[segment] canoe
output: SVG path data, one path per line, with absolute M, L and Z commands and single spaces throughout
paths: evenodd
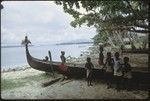
M 65 74 L 69 77 L 74 78 L 86 78 L 86 69 L 84 68 L 84 64 L 72 64 L 70 63 L 66 64 L 68 68 L 68 69 L 67 73 L 62 73 L 64 72 L 60 70 L 60 67 L 59 69 L 61 63 L 60 62 L 50 61 L 45 62 L 44 60 L 35 58 L 30 55 L 28 48 L 28 44 L 25 45 L 26 51 L 26 55 L 28 64 L 33 68 L 37 70 L 48 72 L 50 72 L 54 71 L 60 73 Z M 133 75 L 132 82 L 129 83 L 134 86 L 132 87 L 137 89 L 138 88 L 146 90 L 148 90 L 149 85 L 150 75 L 148 72 L 144 72 L 136 71 L 132 73 Z M 106 80 L 106 76 L 107 76 L 104 70 L 102 69 L 95 68 L 93 69 L 93 73 L 92 77 L 95 79 L 104 80 L 104 81 Z

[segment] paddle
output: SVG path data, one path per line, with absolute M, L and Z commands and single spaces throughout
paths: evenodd
M 74 80 L 68 80 L 68 81 L 61 83 L 61 86 L 65 84 L 73 81 Z
M 50 59 L 50 65 L 52 70 L 53 76 L 54 77 L 55 77 L 54 74 L 53 66 L 52 65 L 52 61 L 51 52 L 49 50 L 48 52 Z
M 62 78 L 60 77 L 55 79 L 54 79 L 50 81 L 46 82 L 42 84 L 42 87 L 46 87 L 51 85 L 57 82 Z

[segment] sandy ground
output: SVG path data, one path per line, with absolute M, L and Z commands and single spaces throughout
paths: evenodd
M 122 90 L 119 92 L 118 92 L 113 88 L 107 89 L 107 87 L 105 83 L 100 81 L 97 81 L 93 82 L 93 86 L 87 86 L 87 81 L 86 83 L 85 79 L 79 80 L 72 79 L 61 81 L 59 81 L 51 85 L 46 87 L 42 87 L 42 85 L 43 83 L 51 80 L 55 78 L 52 77 L 48 77 L 50 78 L 40 80 L 38 81 L 31 80 L 30 82 L 25 82 L 25 86 L 20 87 L 11 89 L 1 90 L 1 98 L 4 99 L 146 99 L 148 96 L 148 92 L 146 91 L 141 91 L 137 90 L 131 91 Z M 45 72 L 35 70 L 31 68 L 32 69 L 27 69 L 23 71 L 16 71 L 1 73 L 2 80 L 3 79 L 7 79 L 12 80 L 22 79 L 22 80 L 26 77 L 35 76 L 35 77 L 39 75 L 44 73 Z

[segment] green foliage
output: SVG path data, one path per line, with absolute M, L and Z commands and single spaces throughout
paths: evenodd
M 93 38 L 96 44 L 97 43 L 100 41 L 100 42 L 107 39 L 106 36 L 108 37 L 109 35 L 110 34 L 116 34 L 116 30 L 117 32 L 118 30 L 119 34 L 130 32 L 140 33 L 147 34 L 149 31 L 149 22 L 148 24 L 149 19 L 148 15 L 149 5 L 149 1 L 145 0 L 140 0 L 136 1 L 128 0 L 92 0 L 86 1 L 82 0 L 83 1 L 56 1 L 54 2 L 58 5 L 62 5 L 65 13 L 67 13 L 73 16 L 74 20 L 69 24 L 74 27 L 80 26 L 84 24 L 85 24 L 89 27 L 93 26 L 97 29 L 97 33 L 100 33 L 100 37 L 99 35 L 97 35 Z M 84 9 L 87 12 L 82 12 L 81 13 L 80 8 Z M 137 27 L 140 28 L 142 29 L 137 29 Z M 105 33 L 110 33 L 108 34 Z
M 107 43 L 108 41 L 108 37 L 106 33 L 100 33 L 102 34 L 98 34 L 94 36 L 93 41 L 94 39 L 94 44 L 103 43 Z
M 134 28 L 134 31 L 138 31 L 134 27 L 140 26 L 141 28 L 145 27 L 145 32 L 148 32 L 148 26 L 145 22 L 145 21 L 148 22 L 148 1 L 137 1 L 119 0 L 110 1 L 106 0 L 107 1 L 101 0 L 94 0 L 90 1 L 72 1 L 74 2 L 68 1 L 56 1 L 54 2 L 58 5 L 63 5 L 64 10 L 67 14 L 68 13 L 74 17 L 74 21 L 70 24 L 74 27 L 76 27 L 78 25 L 80 26 L 85 23 L 88 25 L 86 26 L 100 26 L 98 27 L 104 30 L 109 30 L 113 27 L 113 30 L 124 30 L 133 31 L 132 29 Z M 80 12 L 80 9 L 81 7 L 87 11 L 85 12 Z M 140 23 L 139 25 L 139 22 L 142 22 L 142 24 Z M 115 26 L 116 29 L 114 29 Z M 142 32 L 141 30 L 140 32 Z M 108 29 L 105 29 L 106 28 Z

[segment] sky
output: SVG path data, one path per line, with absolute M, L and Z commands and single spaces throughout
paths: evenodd
M 70 26 L 70 22 L 74 19 L 73 18 L 72 16 L 66 13 L 64 13 L 62 6 L 58 5 L 55 4 L 54 1 L 3 1 L 2 4 L 4 7 L 1 11 L 1 43 L 4 44 L 20 44 L 24 38 L 26 34 L 30 40 L 33 44 L 53 44 L 57 43 L 68 42 L 74 40 L 89 40 L 95 36 L 96 32 L 95 28 L 87 27 L 85 25 L 80 27 L 74 28 Z

